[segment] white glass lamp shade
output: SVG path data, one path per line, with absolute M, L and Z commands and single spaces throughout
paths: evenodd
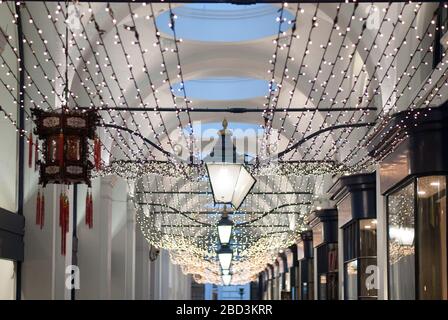
M 228 244 L 230 242 L 231 234 L 232 236 L 233 222 L 227 217 L 222 217 L 217 226 L 219 239 L 221 244 L 224 245 Z
M 227 275 L 222 275 L 222 281 L 225 286 L 226 286 L 230 285 L 232 276 L 229 274 Z
M 215 203 L 231 203 L 235 209 L 238 209 L 256 181 L 254 177 L 250 174 L 242 164 L 232 163 L 208 163 L 206 164 Z
M 233 256 L 233 252 L 231 248 L 227 245 L 223 245 L 218 251 L 217 253 L 218 255 L 218 259 L 222 270 L 230 269 L 230 267 L 232 260 Z

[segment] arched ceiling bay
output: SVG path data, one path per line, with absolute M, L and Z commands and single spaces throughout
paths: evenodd
M 421 92 L 438 81 L 445 69 L 435 68 L 435 79 L 416 89 L 415 84 L 425 76 L 431 63 L 434 3 L 283 3 L 241 7 L 225 4 L 190 5 L 171 3 L 121 3 L 79 2 L 68 8 L 63 4 L 43 2 L 23 2 L 24 43 L 28 101 L 44 109 L 59 108 L 63 102 L 66 62 L 63 52 L 67 31 L 69 55 L 67 59 L 70 91 L 69 107 L 97 109 L 102 118 L 101 139 L 104 147 L 105 173 L 135 174 L 135 164 L 148 165 L 148 174 L 140 178 L 151 193 L 141 198 L 149 202 L 142 212 L 167 211 L 179 221 L 192 223 L 191 236 L 200 223 L 214 223 L 216 218 L 207 212 L 223 210 L 212 203 L 206 181 L 189 179 L 190 151 L 194 160 L 200 161 L 209 138 L 200 127 L 219 130 L 221 121 L 226 118 L 242 137 L 247 136 L 264 154 L 251 153 L 252 159 L 248 165 L 258 180 L 243 206 L 244 212 L 238 217 L 241 221 L 256 220 L 251 235 L 259 240 L 262 228 L 284 232 L 296 231 L 303 227 L 302 219 L 311 209 L 315 201 L 325 201 L 326 192 L 333 178 L 342 174 L 370 170 L 372 164 L 365 147 L 368 137 L 388 115 L 418 103 L 427 96 Z M 286 237 L 269 238 L 275 251 L 292 239 Z M 231 86 L 211 87 L 207 80 L 232 80 Z M 72 12 L 68 32 L 64 23 L 67 11 Z M 236 79 L 249 79 L 258 85 L 252 87 Z M 200 19 L 209 21 L 202 31 L 196 21 Z M 178 157 L 178 144 L 186 150 L 185 157 Z M 161 232 L 153 241 L 162 242 L 165 236 Z M 276 220 L 284 224 L 278 229 L 272 227 Z M 207 228 L 198 233 L 202 236 L 212 229 Z M 222 24 L 235 22 L 227 30 Z M 165 202 L 163 210 L 158 206 L 157 202 Z

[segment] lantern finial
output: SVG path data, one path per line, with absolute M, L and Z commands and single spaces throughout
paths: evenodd
M 224 203 L 223 214 L 222 212 L 222 217 L 228 217 L 227 205 L 225 204 Z
M 222 124 L 223 128 L 220 130 L 219 131 L 219 135 L 226 135 L 227 132 L 228 122 L 226 118 L 224 118 L 222 122 Z

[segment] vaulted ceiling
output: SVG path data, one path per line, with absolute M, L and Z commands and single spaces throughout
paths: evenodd
M 175 170 L 169 174 L 156 174 L 156 170 L 171 170 L 173 163 L 189 165 L 191 152 L 197 164 L 210 148 L 210 131 L 219 131 L 221 121 L 226 117 L 239 140 L 250 136 L 249 152 L 257 183 L 235 219 L 240 222 L 257 221 L 252 228 L 263 234 L 263 225 L 277 232 L 302 230 L 304 218 L 314 206 L 328 203 L 326 192 L 335 177 L 344 174 L 373 170 L 374 164 L 367 153 L 368 138 L 388 116 L 401 110 L 440 104 L 446 95 L 444 80 L 447 64 L 443 61 L 433 70 L 434 17 L 437 5 L 433 3 L 374 3 L 262 4 L 243 6 L 220 4 L 119 3 L 81 2 L 66 7 L 65 3 L 25 2 L 22 9 L 27 102 L 43 109 L 58 109 L 64 102 L 66 62 L 68 62 L 69 108 L 98 108 L 104 127 L 101 132 L 105 172 L 126 175 L 148 161 L 152 167 L 138 185 L 145 201 L 141 211 L 182 213 L 175 222 L 185 223 L 185 214 L 190 222 L 216 223 L 217 216 L 206 213 L 221 210 L 214 206 L 207 181 L 178 175 Z M 279 244 L 288 245 L 292 238 L 282 238 Z M 63 54 L 68 40 L 68 60 Z M 170 208 L 163 208 L 156 204 L 167 204 Z

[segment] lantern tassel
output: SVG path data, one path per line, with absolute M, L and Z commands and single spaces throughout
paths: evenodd
M 93 227 L 93 201 L 92 192 L 90 192 L 89 197 L 89 228 L 92 229 Z
M 59 224 L 61 231 L 61 255 L 65 255 L 65 239 L 64 224 L 65 226 L 64 219 L 65 216 L 64 211 L 64 206 L 65 208 L 64 201 L 64 197 L 62 192 L 61 190 L 60 197 L 60 203 L 59 220 Z
M 63 216 L 64 204 L 64 200 L 62 190 L 60 194 L 59 205 L 59 226 L 62 227 L 63 221 Z
M 87 190 L 85 204 L 85 223 L 88 227 L 90 224 L 89 218 L 90 218 L 89 214 L 90 210 L 89 205 L 89 190 Z
M 30 169 L 32 167 L 33 153 L 33 136 L 31 132 L 30 135 L 30 136 L 28 140 L 29 144 L 29 150 L 28 154 L 29 156 L 28 163 Z
M 35 171 L 39 170 L 38 169 L 38 165 L 39 155 L 38 151 L 39 143 L 38 145 L 38 140 L 37 137 L 34 145 L 35 159 Z
M 66 194 L 63 194 L 62 199 L 63 197 L 62 206 L 62 212 L 61 233 L 61 253 L 64 257 L 66 254 L 66 239 L 69 227 L 69 202 L 68 198 Z
M 65 207 L 65 217 L 64 221 L 65 221 L 65 237 L 64 250 L 64 254 L 66 250 L 66 236 L 69 230 L 69 201 L 68 196 L 66 196 Z
M 101 142 L 99 138 L 97 137 L 95 137 L 94 142 L 94 161 L 95 167 L 97 171 L 101 169 Z

